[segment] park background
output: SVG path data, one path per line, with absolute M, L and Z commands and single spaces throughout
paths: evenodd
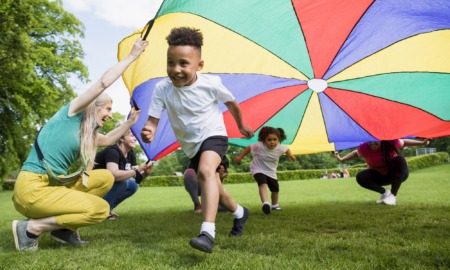
M 434 139 L 428 147 L 436 150 L 436 154 L 416 156 L 417 147 L 402 150 L 413 170 L 409 179 L 402 187 L 397 206 L 393 207 L 375 204 L 377 195 L 358 186 L 353 175 L 346 179 L 321 180 L 316 176 L 301 180 L 299 176 L 311 172 L 318 173 L 340 169 L 330 153 L 297 156 L 297 163 L 281 159 L 279 173 L 288 180 L 281 182 L 283 211 L 266 217 L 261 211 L 255 182 L 232 184 L 235 179 L 249 179 L 249 156 L 238 166 L 232 163 L 225 187 L 238 202 L 248 207 L 252 214 L 244 236 L 240 240 L 224 237 L 231 226 L 231 215 L 220 212 L 217 221 L 218 238 L 215 253 L 208 255 L 192 250 L 188 244 L 189 239 L 197 234 L 201 216 L 192 214 L 192 203 L 174 173 L 185 169 L 187 159 L 179 150 L 161 160 L 155 166 L 154 172 L 135 195 L 118 207 L 119 219 L 80 230 L 82 237 L 92 243 L 84 248 L 63 247 L 44 234 L 40 241 L 40 250 L 34 253 L 24 253 L 15 251 L 11 229 L 11 220 L 24 218 L 15 211 L 11 200 L 13 183 L 7 181 L 14 180 L 34 141 L 38 128 L 64 104 L 98 78 L 110 66 L 116 62 L 117 44 L 129 33 L 145 24 L 153 15 L 161 1 L 79 0 L 50 1 L 46 0 L 5 0 L 0 3 L 1 32 L 0 45 L 0 75 L 2 88 L 0 99 L 0 177 L 3 189 L 0 193 L 0 269 L 450 269 L 449 218 L 450 166 L 447 161 L 450 150 L 450 137 Z M 113 126 L 115 121 L 125 118 L 128 110 L 128 93 L 120 80 L 108 91 L 113 97 L 117 92 L 115 117 L 102 132 Z M 362 160 L 357 159 L 343 165 L 356 170 L 365 164 Z M 242 149 L 231 147 L 228 155 L 231 160 Z M 125 18 L 136 20 L 136 25 L 121 21 Z M 162 186 L 150 186 L 159 178 Z M 141 162 L 146 158 L 140 154 Z

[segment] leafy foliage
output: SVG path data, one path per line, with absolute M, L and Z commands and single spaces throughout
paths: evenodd
M 411 173 L 412 172 L 421 169 L 449 163 L 449 154 L 445 152 L 431 154 L 414 157 L 409 157 L 406 159 Z M 323 174 L 323 169 L 307 169 L 305 170 L 289 170 L 277 171 L 278 181 L 306 180 L 317 179 L 321 179 Z M 168 186 L 183 186 L 183 176 L 177 176 L 173 175 L 166 175 L 150 176 L 148 181 L 142 182 L 141 186 L 155 187 Z M 229 173 L 228 177 L 225 179 L 225 183 L 228 184 L 254 183 L 255 181 L 250 172 L 240 172 L 238 173 Z M 346 168 L 349 172 L 351 176 L 355 176 L 360 171 L 367 168 L 366 164 L 359 164 Z M 168 160 L 169 159 L 163 159 L 163 170 L 173 170 L 173 168 Z M 334 173 L 339 174 L 340 168 L 328 169 L 328 173 Z
M 296 156 L 298 161 L 290 161 L 287 156 L 282 156 L 279 161 L 278 170 L 276 171 L 307 170 L 321 170 L 322 172 L 327 169 L 331 173 L 331 169 L 335 168 L 337 173 L 339 171 L 338 167 L 353 167 L 357 165 L 364 168 L 366 165 L 364 159 L 358 158 L 346 161 L 345 164 L 337 162 L 332 153 L 326 152 L 316 154 L 302 155 Z M 174 172 L 183 172 L 189 163 L 189 159 L 184 154 L 182 150 L 178 150 L 173 153 L 163 158 L 157 162 L 152 173 L 153 176 L 174 175 Z M 234 161 L 235 157 L 239 155 L 243 149 L 239 147 L 230 145 L 228 149 L 227 156 L 230 161 L 229 173 L 245 173 L 250 172 L 250 166 L 252 159 L 251 153 L 242 159 L 240 164 L 236 164 Z M 438 152 L 450 152 L 450 137 L 433 139 L 428 147 L 436 148 Z M 423 146 L 419 146 L 417 147 L 403 148 L 401 154 L 406 157 L 416 156 L 415 150 Z M 341 156 L 344 156 L 355 149 L 349 149 L 341 152 Z
M 21 164 L 26 158 L 37 132 L 37 127 L 42 125 L 62 106 L 70 101 L 75 95 L 72 87 L 67 80 L 72 76 L 84 82 L 88 76 L 87 70 L 81 60 L 84 56 L 81 44 L 77 39 L 84 36 L 84 25 L 71 14 L 63 10 L 61 1 L 37 0 L 5 0 L 0 2 L 0 31 L 2 35 L 0 39 L 0 139 L 0 178 L 19 168 Z

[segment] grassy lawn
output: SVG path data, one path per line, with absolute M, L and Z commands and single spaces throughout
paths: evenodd
M 375 203 L 379 195 L 359 187 L 354 178 L 326 180 L 280 181 L 280 205 L 284 210 L 267 216 L 262 213 L 256 184 L 242 184 L 226 185 L 226 189 L 230 192 L 238 203 L 249 208 L 251 213 L 244 235 L 238 239 L 227 237 L 233 218 L 229 213 L 219 213 L 216 222 L 216 245 L 213 254 L 202 253 L 191 248 L 187 242 L 198 234 L 202 218 L 192 213 L 193 207 L 188 195 L 182 187 L 141 188 L 136 195 L 126 201 L 115 210 L 121 216 L 116 220 L 108 220 L 98 225 L 79 229 L 82 238 L 91 242 L 87 247 L 66 247 L 51 240 L 48 234 L 43 234 L 39 242 L 39 250 L 35 252 L 17 252 L 14 247 L 11 225 L 13 219 L 24 218 L 15 211 L 11 201 L 12 191 L 0 191 L 1 226 L 0 231 L 0 269 L 450 269 L 450 165 L 442 165 L 414 172 L 401 188 L 397 200 L 397 206 L 379 205 Z

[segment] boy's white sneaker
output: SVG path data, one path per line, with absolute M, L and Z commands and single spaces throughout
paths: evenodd
M 396 197 L 395 195 L 391 193 L 390 195 L 383 199 L 382 203 L 388 205 L 396 205 Z
M 377 200 L 377 202 L 378 204 L 383 202 L 390 194 L 391 196 L 391 194 L 390 190 L 385 190 L 385 192 L 381 195 L 380 199 Z

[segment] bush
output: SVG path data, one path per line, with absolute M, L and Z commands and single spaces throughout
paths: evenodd
M 406 158 L 410 171 L 413 171 L 433 166 L 445 164 L 449 162 L 449 155 L 446 151 L 437 153 Z M 319 169 L 317 170 L 301 170 L 281 171 L 277 172 L 278 180 L 281 181 L 300 180 L 311 179 L 319 179 L 323 176 L 324 169 Z M 142 187 L 177 186 L 183 186 L 183 177 L 171 175 L 172 176 L 148 176 L 141 184 Z M 252 183 L 255 181 L 250 172 L 246 173 L 233 173 L 228 175 L 228 177 L 223 181 L 228 184 L 247 183 Z M 351 176 L 355 176 L 360 171 L 368 167 L 364 164 L 360 165 L 357 165 L 347 168 Z M 1 182 L 3 190 L 13 190 L 15 181 L 14 179 L 7 179 Z M 327 168 L 329 174 L 334 173 L 339 174 L 340 170 L 339 168 L 328 169 Z
M 12 179 L 8 178 L 1 181 L 2 190 L 12 190 L 14 189 L 15 179 Z
M 407 161 L 410 171 L 413 171 L 433 166 L 445 164 L 449 162 L 449 154 L 446 152 L 440 152 L 432 154 L 417 156 L 407 158 Z

